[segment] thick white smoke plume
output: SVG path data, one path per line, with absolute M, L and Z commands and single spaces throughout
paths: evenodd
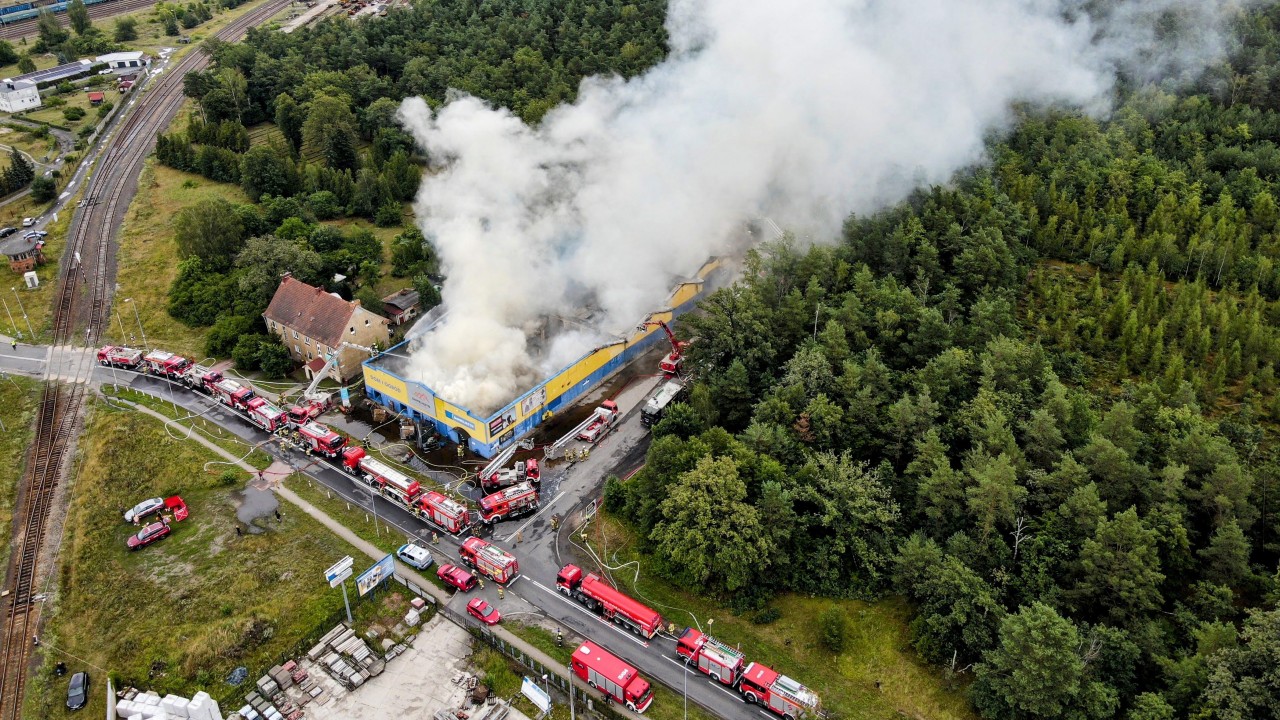
M 434 113 L 419 99 L 406 100 L 400 115 L 440 170 L 423 180 L 416 207 L 421 224 L 443 259 L 447 320 L 418 350 L 408 374 L 480 413 L 498 408 L 544 372 L 528 356 L 526 336 L 540 315 L 574 309 L 588 296 L 607 314 L 611 331 L 631 325 L 662 304 L 675 276 L 689 273 L 718 251 L 743 220 L 764 215 L 819 236 L 831 236 L 850 211 L 865 212 L 899 199 L 920 183 L 945 182 L 957 169 L 982 159 L 984 135 L 1007 124 L 1013 101 L 1065 103 L 1103 112 L 1118 69 L 1138 77 L 1184 75 L 1221 53 L 1221 24 L 1240 4 L 1223 0 L 841 0 L 672 0 L 668 16 L 671 51 L 668 60 L 635 79 L 589 78 L 573 105 L 556 108 L 536 128 L 473 97 L 458 97 Z

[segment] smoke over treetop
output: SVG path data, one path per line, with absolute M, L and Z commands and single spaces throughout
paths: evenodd
M 588 78 L 574 103 L 556 108 L 536 128 L 473 97 L 459 96 L 434 113 L 419 98 L 405 101 L 400 115 L 441 171 L 424 178 L 416 203 L 417 215 L 444 262 L 447 321 L 424 340 L 409 374 L 479 413 L 497 409 L 543 371 L 529 357 L 526 335 L 543 314 L 571 311 L 589 297 L 607 316 L 606 330 L 625 328 L 662 303 L 675 276 L 689 272 L 722 247 L 743 220 L 763 214 L 821 236 L 832 234 L 849 211 L 866 212 L 899 199 L 920 183 L 945 182 L 957 169 L 981 159 L 985 134 L 1006 124 L 1014 100 L 1104 108 L 1117 68 L 1187 72 L 1217 53 L 1216 30 L 1234 4 L 1221 0 L 1156 0 L 1110 3 L 1096 19 L 1084 12 L 1085 0 L 809 0 L 794 4 L 761 0 L 672 0 L 668 15 L 671 52 L 667 60 L 637 78 Z M 1158 22 L 1174 40 L 1171 53 L 1155 42 Z

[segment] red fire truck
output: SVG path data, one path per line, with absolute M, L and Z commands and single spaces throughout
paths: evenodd
M 573 654 L 571 665 L 576 675 L 590 686 L 602 691 L 607 698 L 623 704 L 630 710 L 642 714 L 651 704 L 653 697 L 652 689 L 649 683 L 641 677 L 636 669 L 590 641 L 585 641 Z
M 612 400 L 605 400 L 593 415 L 590 424 L 578 434 L 577 439 L 590 443 L 596 443 L 604 436 L 617 419 L 619 415 L 617 404 Z
M 739 682 L 738 688 L 745 701 L 764 706 L 787 720 L 798 720 L 807 713 L 817 713 L 820 707 L 819 698 L 814 692 L 792 679 L 758 663 L 752 662 L 746 668 Z
M 582 569 L 570 563 L 558 573 L 556 581 L 557 589 L 597 614 L 644 637 L 652 639 L 662 625 L 662 618 L 657 612 L 613 588 L 594 573 L 585 575 Z
M 461 504 L 438 492 L 430 491 L 423 495 L 417 506 L 414 510 L 415 514 L 451 534 L 457 534 L 471 525 L 470 516 L 466 508 Z
M 463 563 L 500 584 L 508 584 L 518 575 L 519 565 L 515 557 L 495 545 L 479 538 L 472 536 L 465 540 L 459 550 L 459 554 Z
M 100 365 L 131 369 L 138 367 L 143 362 L 143 354 L 141 350 L 125 347 L 107 345 L 97 351 L 97 359 Z
M 536 483 L 540 483 L 540 472 L 538 463 L 536 459 L 531 458 L 516 463 L 514 469 L 501 469 L 480 480 L 484 491 L 492 491 L 526 481 Z
M 422 493 L 422 488 L 418 482 L 380 461 L 367 455 L 362 447 L 349 447 L 342 451 L 342 465 L 347 472 L 358 477 L 363 476 L 370 486 L 377 488 L 385 496 L 411 509 Z
M 287 410 L 291 424 L 295 426 L 299 426 L 316 419 L 322 414 L 326 408 L 325 404 L 318 401 L 304 401 L 298 404 L 290 406 Z
M 691 665 L 727 686 L 732 686 L 740 679 L 744 665 L 744 653 L 692 628 L 686 628 L 677 641 L 677 654 Z
M 344 437 L 318 422 L 310 422 L 296 428 L 296 438 L 307 450 L 329 458 L 337 457 L 345 445 L 346 441 Z
M 178 379 L 182 378 L 191 362 L 184 357 L 162 350 L 153 350 L 144 357 L 146 371 L 155 374 Z
M 254 424 L 267 431 L 273 433 L 282 428 L 288 426 L 288 419 L 285 412 L 262 397 L 255 397 L 247 402 L 248 417 Z
M 223 379 L 216 382 L 209 388 L 212 396 L 220 403 L 236 409 L 247 410 L 250 401 L 254 399 L 255 395 L 252 389 L 248 388 L 233 380 Z
M 528 482 L 523 482 L 484 497 L 480 502 L 480 510 L 481 518 L 485 523 L 492 524 L 502 520 L 516 518 L 536 511 L 539 506 L 539 498 L 537 490 Z
M 197 389 L 213 395 L 213 385 L 222 380 L 224 376 L 219 372 L 198 364 L 191 364 L 185 371 L 182 378 L 185 385 L 193 389 Z

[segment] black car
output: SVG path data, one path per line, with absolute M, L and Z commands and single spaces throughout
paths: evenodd
M 7 237 L 18 232 L 17 228 L 11 227 L 4 227 L 0 229 L 0 238 Z
M 68 690 L 67 701 L 67 708 L 70 710 L 77 710 L 81 709 L 86 705 L 89 685 L 89 675 L 85 672 L 77 672 L 71 678 Z

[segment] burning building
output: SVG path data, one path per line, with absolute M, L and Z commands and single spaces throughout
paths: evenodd
M 444 397 L 422 381 L 413 379 L 410 360 L 417 338 L 408 340 L 363 364 L 366 393 L 372 401 L 422 425 L 431 424 L 442 435 L 453 441 L 466 443 L 470 450 L 486 458 L 491 457 L 518 440 L 554 414 L 594 388 L 656 344 L 668 342 L 661 327 L 649 324 L 596 347 L 549 376 L 540 380 L 493 412 L 476 412 Z M 668 322 L 692 308 L 726 271 L 720 258 L 713 258 L 705 263 L 694 276 L 677 284 L 669 296 L 666 309 L 653 312 L 644 320 Z M 427 317 L 427 335 L 443 319 Z M 567 322 L 545 324 L 552 334 Z

